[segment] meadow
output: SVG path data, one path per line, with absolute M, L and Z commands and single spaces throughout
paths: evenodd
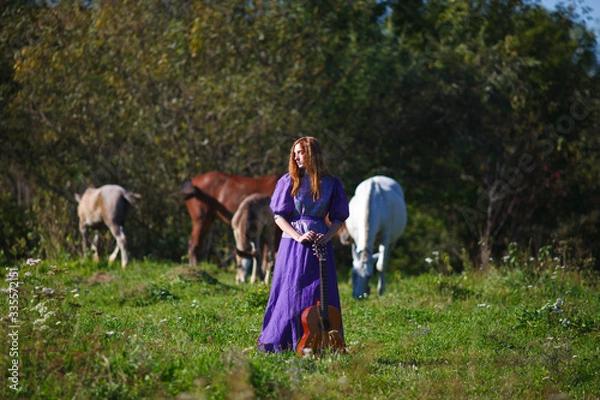
M 600 399 L 600 280 L 597 273 L 581 268 L 581 260 L 568 260 L 547 248 L 534 256 L 512 249 L 503 259 L 493 261 L 489 271 L 483 272 L 466 267 L 461 273 L 449 272 L 444 254 L 432 253 L 418 276 L 408 276 L 396 271 L 387 275 L 387 294 L 359 301 L 352 298 L 347 271 L 339 271 L 344 323 L 348 354 L 304 358 L 291 353 L 265 355 L 255 349 L 269 290 L 265 285 L 235 285 L 234 272 L 206 263 L 196 267 L 167 262 L 134 260 L 124 272 L 119 265 L 64 256 L 61 260 L 27 260 L 3 270 L 3 288 L 0 297 L 0 314 L 6 333 L 0 357 L 4 377 L 0 390 L 0 398 L 60 399 L 382 399 Z

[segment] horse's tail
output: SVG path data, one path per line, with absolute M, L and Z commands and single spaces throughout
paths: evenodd
M 182 184 L 180 189 L 178 193 L 177 194 L 185 200 L 187 200 L 190 198 L 195 197 L 198 192 L 198 190 L 192 183 L 190 179 L 186 179 Z
M 124 197 L 130 205 L 135 205 L 142 197 L 141 195 L 137 193 L 129 192 L 125 191 L 123 194 Z

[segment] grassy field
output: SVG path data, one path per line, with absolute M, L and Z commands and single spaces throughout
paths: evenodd
M 425 399 L 600 399 L 600 280 L 596 274 L 578 271 L 572 264 L 551 256 L 550 252 L 535 258 L 514 253 L 497 263 L 486 273 L 468 270 L 461 274 L 444 274 L 440 266 L 413 278 L 396 273 L 387 275 L 388 293 L 361 301 L 352 300 L 346 273 L 339 275 L 348 355 L 304 358 L 291 354 L 262 354 L 255 349 L 269 290 L 263 285 L 235 285 L 233 271 L 225 271 L 206 263 L 195 269 L 184 265 L 135 260 L 124 272 L 118 265 L 71 259 L 56 261 L 26 262 L 4 269 L 5 283 L 0 298 L 0 314 L 6 333 L 0 357 L 5 378 L 0 388 L 0 398 L 103 399 Z M 440 260 L 432 256 L 433 267 Z M 22 282 L 17 288 L 11 282 Z

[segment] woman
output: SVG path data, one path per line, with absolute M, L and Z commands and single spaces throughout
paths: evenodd
M 316 138 L 305 137 L 297 140 L 291 148 L 289 160 L 289 172 L 279 179 L 271 200 L 271 209 L 274 214 L 276 223 L 283 232 L 275 264 L 271 291 L 265 314 L 261 335 L 258 340 L 258 348 L 267 352 L 294 351 L 295 347 L 302 336 L 301 314 L 307 307 L 314 306 L 320 298 L 320 278 L 319 261 L 313 253 L 312 244 L 325 245 L 327 264 L 326 271 L 328 304 L 341 310 L 333 251 L 330 241 L 349 215 L 348 201 L 340 180 L 330 174 L 325 165 L 320 144 Z M 326 225 L 325 218 L 328 214 L 331 226 Z

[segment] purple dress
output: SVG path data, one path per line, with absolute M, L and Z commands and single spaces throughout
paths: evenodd
M 320 298 L 320 280 L 319 261 L 313 253 L 311 243 L 301 244 L 283 233 L 275 263 L 270 296 L 266 309 L 261 334 L 258 340 L 259 349 L 267 352 L 294 351 L 303 334 L 301 315 L 306 308 L 315 305 Z M 327 176 L 322 178 L 320 199 L 313 201 L 311 192 L 309 175 L 303 178 L 296 196 L 291 196 L 292 181 L 289 173 L 280 178 L 272 196 L 271 209 L 276 217 L 286 218 L 301 235 L 309 230 L 319 233 L 327 233 L 328 227 L 324 220 L 328 213 L 330 221 L 344 222 L 349 216 L 348 201 L 341 182 L 337 177 Z M 326 247 L 327 269 L 327 296 L 329 304 L 341 310 L 333 249 L 330 241 Z M 343 338 L 343 328 L 340 332 Z

